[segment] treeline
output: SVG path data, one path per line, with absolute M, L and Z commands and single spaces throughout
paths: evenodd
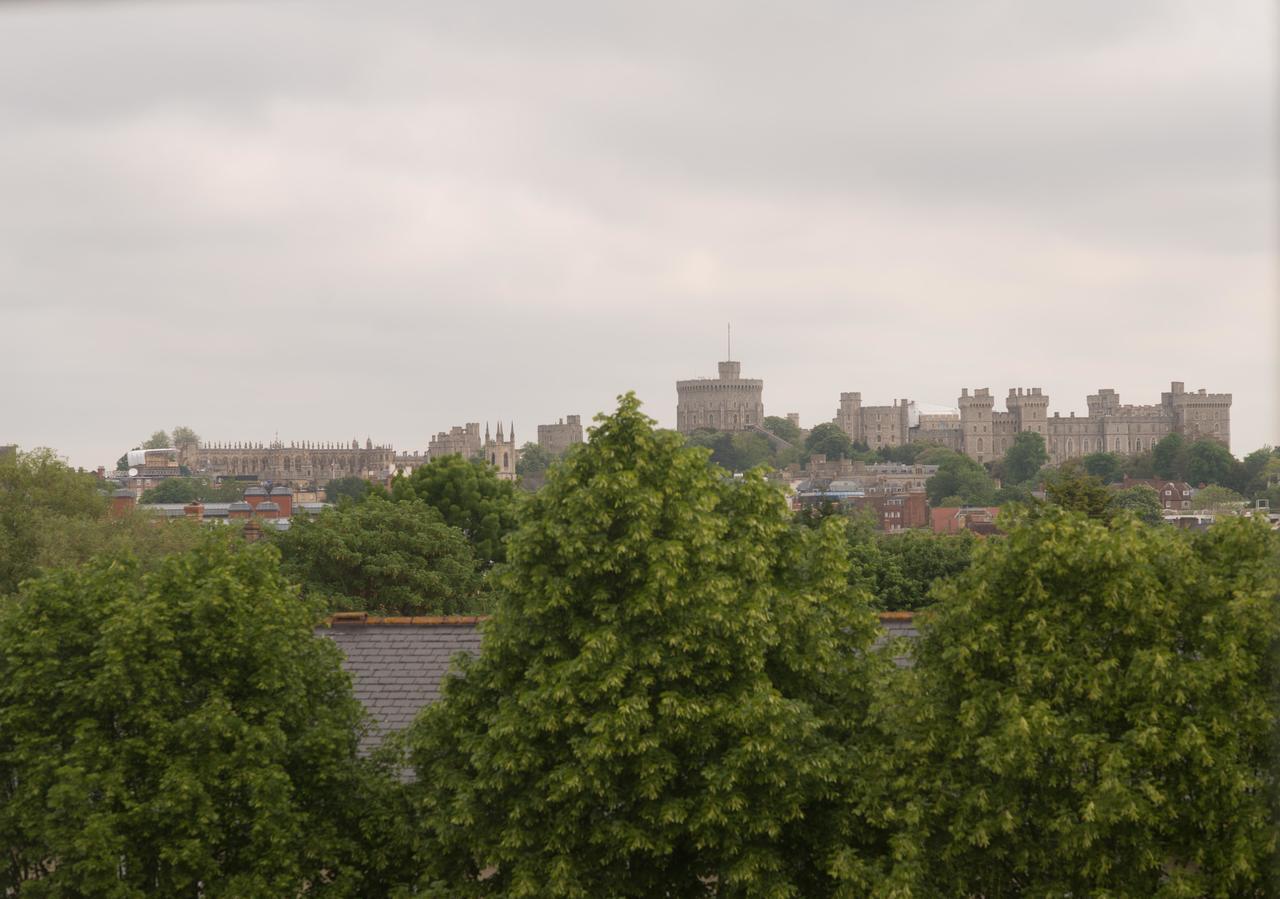
M 757 474 L 727 479 L 674 433 L 656 430 L 630 396 L 514 510 L 510 533 L 479 557 L 491 612 L 480 657 L 467 660 L 411 728 L 370 758 L 356 751 L 364 722 L 334 645 L 312 631 L 332 599 L 323 589 L 292 586 L 284 542 L 244 543 L 231 528 L 192 529 L 192 547 L 143 562 L 118 553 L 36 574 L 0 602 L 0 885 L 8 896 L 245 895 L 596 897 L 1273 896 L 1277 886 L 1277 642 L 1280 638 L 1278 537 L 1260 519 L 1232 518 L 1199 535 L 1145 525 L 1123 510 L 1093 516 L 1048 502 L 1009 513 L 1002 539 L 966 542 L 961 570 L 937 582 L 907 669 L 893 663 L 905 648 L 881 645 L 866 570 L 850 546 L 930 558 L 939 544 L 851 540 L 860 523 L 835 516 L 797 522 L 778 491 Z M 480 469 L 461 459 L 371 495 L 295 529 L 323 548 L 341 514 L 355 531 L 418 531 L 400 515 L 458 529 L 472 551 L 505 526 Z M 0 483 L 0 511 L 7 515 L 40 472 L 29 457 Z M 86 499 L 74 490 L 64 515 Z

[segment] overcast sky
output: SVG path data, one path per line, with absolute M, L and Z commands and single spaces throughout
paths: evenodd
M 1273 3 L 1217 1 L 770 3 L 310 3 L 0 3 L 0 442 L 52 446 L 78 466 L 108 465 L 154 430 L 185 423 L 209 440 L 351 440 L 424 450 L 432 433 L 469 420 L 514 419 L 520 442 L 565 413 L 590 417 L 633 388 L 660 423 L 674 425 L 675 379 L 714 374 L 730 320 L 744 376 L 764 378 L 766 413 L 799 412 L 806 427 L 833 417 L 841 390 L 861 390 L 865 404 L 905 397 L 953 406 L 961 387 L 1042 386 L 1054 411 L 1085 413 L 1085 395 L 1111 385 L 1125 402 L 1154 403 L 1172 380 L 1233 394 L 1233 451 L 1280 442 L 1277 418 L 1276 35 Z

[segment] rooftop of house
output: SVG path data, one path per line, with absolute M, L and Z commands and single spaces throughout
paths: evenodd
M 336 613 L 319 632 L 333 640 L 344 653 L 344 667 L 352 677 L 355 694 L 373 719 L 373 729 L 362 741 L 361 751 L 368 753 L 380 745 L 386 736 L 407 727 L 422 708 L 440 698 L 442 684 L 459 653 L 479 654 L 483 616 L 445 616 L 375 617 L 363 612 Z M 912 612 L 882 612 L 878 615 L 885 634 L 876 643 L 882 647 L 894 638 L 915 639 L 918 635 Z M 910 665 L 910 657 L 903 653 L 893 658 L 899 668 Z

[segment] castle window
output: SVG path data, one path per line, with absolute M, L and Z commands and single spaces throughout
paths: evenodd
M 503 470 L 505 471 L 509 466 L 509 454 L 506 452 L 504 452 L 503 457 Z

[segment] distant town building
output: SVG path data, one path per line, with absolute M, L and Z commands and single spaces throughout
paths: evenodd
M 879 530 L 889 534 L 909 529 L 930 527 L 930 517 L 925 494 L 921 492 L 910 493 L 878 494 L 850 497 L 841 504 L 845 509 L 854 512 L 862 510 L 870 510 L 875 517 Z
M 933 532 L 941 534 L 952 534 L 967 530 L 980 535 L 999 533 L 996 523 L 997 516 L 999 511 L 998 507 L 967 507 L 938 507 L 930 509 L 930 522 Z
M 554 424 L 537 425 L 537 441 L 538 445 L 553 455 L 562 455 L 572 446 L 583 443 L 583 431 L 580 415 L 570 415 Z
M 1111 485 L 1118 489 L 1126 489 L 1138 486 L 1146 486 L 1155 490 L 1160 501 L 1162 509 L 1179 511 L 1190 509 L 1193 491 L 1192 486 L 1188 483 L 1180 481 L 1157 479 L 1136 479 L 1125 476 L 1121 484 Z
M 740 372 L 741 364 L 735 360 L 718 362 L 718 378 L 701 378 L 677 381 L 677 430 L 685 434 L 703 428 L 725 431 L 743 431 L 762 427 L 764 416 L 762 397 L 763 381 L 759 379 L 743 379 Z
M 514 426 L 512 422 L 509 433 L 505 439 L 502 424 L 497 422 L 496 437 L 492 437 L 486 424 L 485 440 L 482 449 L 482 457 L 496 468 L 498 477 L 503 480 L 516 480 L 516 466 L 519 458 L 515 440 Z
M 435 459 L 450 455 L 460 455 L 467 459 L 481 455 L 482 445 L 479 422 L 469 422 L 462 426 L 454 426 L 447 432 L 438 432 L 428 443 L 428 458 Z
M 362 448 L 356 439 L 347 444 L 303 441 L 286 445 L 280 441 L 268 443 L 218 443 L 200 444 L 190 454 L 193 473 L 214 477 L 226 477 L 283 484 L 325 483 L 338 478 L 354 476 L 370 479 L 382 479 L 394 470 L 395 452 L 391 446 L 374 445 L 369 438 Z

